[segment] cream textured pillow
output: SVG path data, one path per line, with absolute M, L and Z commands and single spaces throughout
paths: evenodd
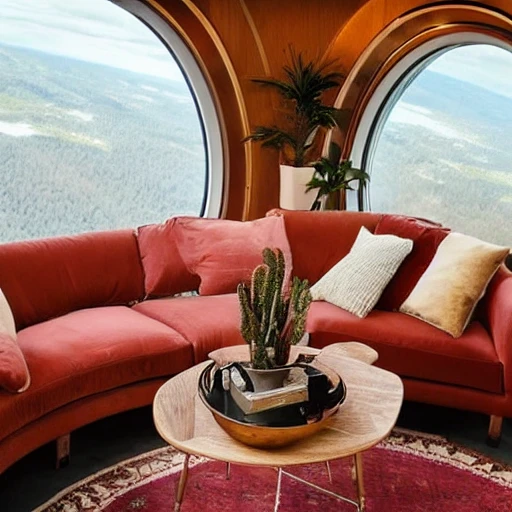
M 6 298 L 0 288 L 0 389 L 4 389 L 13 393 L 25 391 L 30 385 L 31 380 L 28 368 L 23 354 L 17 342 L 17 336 L 13 314 Z
M 365 227 L 361 227 L 358 235 L 349 253 L 325 274 L 311 289 L 313 300 L 324 300 L 350 312 L 361 318 L 365 317 L 373 308 L 387 285 L 405 258 L 412 251 L 413 241 L 392 235 L 375 235 L 369 232 Z
M 440 244 L 433 259 L 411 293 L 400 307 L 400 311 L 420 319 L 450 334 L 455 338 L 460 337 L 470 320 L 473 311 L 477 303 L 484 294 L 488 284 L 499 267 L 509 253 L 509 249 L 485 242 L 473 237 L 454 232 L 448 235 Z
M 0 333 L 5 333 L 11 336 L 16 339 L 17 335 L 16 331 L 15 322 L 10 306 L 2 290 L 0 288 Z

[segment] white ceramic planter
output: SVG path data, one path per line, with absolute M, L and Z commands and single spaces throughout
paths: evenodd
M 285 165 L 280 165 L 280 207 L 284 209 L 297 210 L 310 210 L 318 191 L 314 189 L 306 193 L 306 185 L 311 179 L 315 171 L 314 167 L 296 167 Z
M 284 381 L 290 372 L 290 368 L 257 369 L 254 369 L 250 367 L 246 367 L 245 369 L 250 378 L 254 388 L 254 392 L 259 392 L 272 390 L 283 386 Z

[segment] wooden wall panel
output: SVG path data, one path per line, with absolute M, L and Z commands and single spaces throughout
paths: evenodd
M 318 57 L 329 60 L 336 59 L 341 69 L 348 74 L 368 46 L 385 27 L 393 26 L 397 19 L 414 9 L 443 2 L 427 2 L 420 0 L 145 0 L 161 6 L 171 12 L 180 12 L 174 21 L 185 31 L 195 50 L 201 56 L 224 123 L 230 182 L 228 194 L 227 216 L 231 218 L 257 218 L 278 204 L 278 155 L 276 151 L 261 150 L 258 144 L 244 145 L 240 140 L 257 124 L 274 124 L 278 118 L 278 98 L 269 90 L 264 89 L 251 82 L 251 78 L 271 75 L 280 76 L 281 69 L 288 59 L 287 49 L 291 44 L 297 51 L 305 51 L 308 57 Z M 359 83 L 352 86 L 350 92 L 352 96 L 351 105 L 356 105 L 373 76 L 374 71 L 357 75 Z M 508 0 L 487 0 L 480 5 L 502 10 L 505 15 L 512 17 L 512 2 Z M 340 91 L 334 91 L 326 100 L 333 104 Z M 469 5 L 467 2 L 453 0 L 445 4 Z M 236 101 L 225 96 L 237 92 Z M 441 15 L 436 22 L 444 23 Z
M 326 0 L 320 1 L 296 0 L 293 4 L 293 9 L 289 2 L 278 2 L 271 0 L 246 0 L 247 5 L 251 12 L 269 59 L 272 73 L 277 75 L 287 57 L 287 48 L 291 45 L 298 51 L 304 51 L 309 58 L 322 58 L 331 41 L 346 21 L 363 1 L 341 2 L 337 0 Z
M 244 0 L 233 0 L 229 2 L 212 2 L 210 8 L 212 19 L 227 50 L 231 54 L 236 56 L 233 61 L 243 94 L 246 107 L 249 118 L 250 126 L 244 135 L 248 135 L 255 124 L 266 124 L 274 122 L 272 98 L 267 94 L 261 94 L 261 89 L 251 82 L 251 78 L 258 76 L 266 76 L 267 63 L 264 49 L 261 45 L 258 27 L 254 22 L 250 8 Z M 276 165 L 277 152 L 262 151 L 259 145 L 250 144 L 251 154 L 251 169 L 248 169 L 247 177 L 250 181 L 245 197 L 244 218 L 254 218 L 260 216 L 276 204 L 275 192 L 279 185 L 275 174 L 262 173 L 260 169 L 271 168 Z M 243 144 L 240 139 L 234 144 Z M 265 175 L 267 179 L 260 179 Z M 258 169 L 256 173 L 252 171 Z

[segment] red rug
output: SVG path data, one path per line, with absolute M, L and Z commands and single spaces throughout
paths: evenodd
M 512 467 L 497 463 L 476 453 L 450 443 L 439 437 L 395 430 L 386 441 L 365 453 L 363 457 L 367 512 L 512 512 Z M 163 448 L 121 463 L 78 483 L 64 491 L 34 512 L 90 512 L 94 511 L 117 512 L 160 512 L 172 510 L 175 486 L 179 477 L 183 456 L 171 448 Z M 181 512 L 273 512 L 277 475 L 274 469 L 240 466 L 232 466 L 230 479 L 226 480 L 226 464 L 195 458 L 192 464 Z M 283 476 L 280 512 L 316 511 L 329 512 L 354 512 L 356 508 Z M 325 464 L 310 465 L 291 469 L 295 474 L 355 500 L 348 459 L 331 462 L 333 482 L 329 483 Z

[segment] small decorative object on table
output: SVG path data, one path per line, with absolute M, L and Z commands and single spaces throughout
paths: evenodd
M 304 364 L 292 365 L 291 371 L 296 373 L 297 382 L 268 391 L 257 393 L 247 388 L 251 386 L 250 379 L 244 375 L 243 366 L 236 362 L 219 368 L 212 362 L 200 373 L 199 380 L 198 394 L 217 422 L 231 437 L 250 446 L 267 449 L 277 448 L 288 445 L 305 438 L 322 429 L 326 420 L 334 414 L 346 397 L 346 388 L 344 383 L 335 372 L 329 370 L 325 372 L 311 365 Z
M 304 335 L 306 318 L 311 299 L 308 282 L 295 277 L 288 292 L 285 280 L 285 264 L 282 252 L 278 249 L 273 250 L 266 248 L 263 252 L 263 263 L 254 270 L 250 286 L 240 283 L 238 290 L 241 312 L 241 333 L 249 346 L 250 362 L 231 362 L 220 367 L 213 363 L 202 371 L 199 381 L 199 394 L 218 422 L 232 437 L 246 444 L 266 448 L 284 446 L 318 431 L 322 422 L 334 413 L 345 397 L 346 391 L 344 383 L 336 373 L 324 367 L 311 365 L 299 360 L 289 365 L 290 347 L 296 344 Z

